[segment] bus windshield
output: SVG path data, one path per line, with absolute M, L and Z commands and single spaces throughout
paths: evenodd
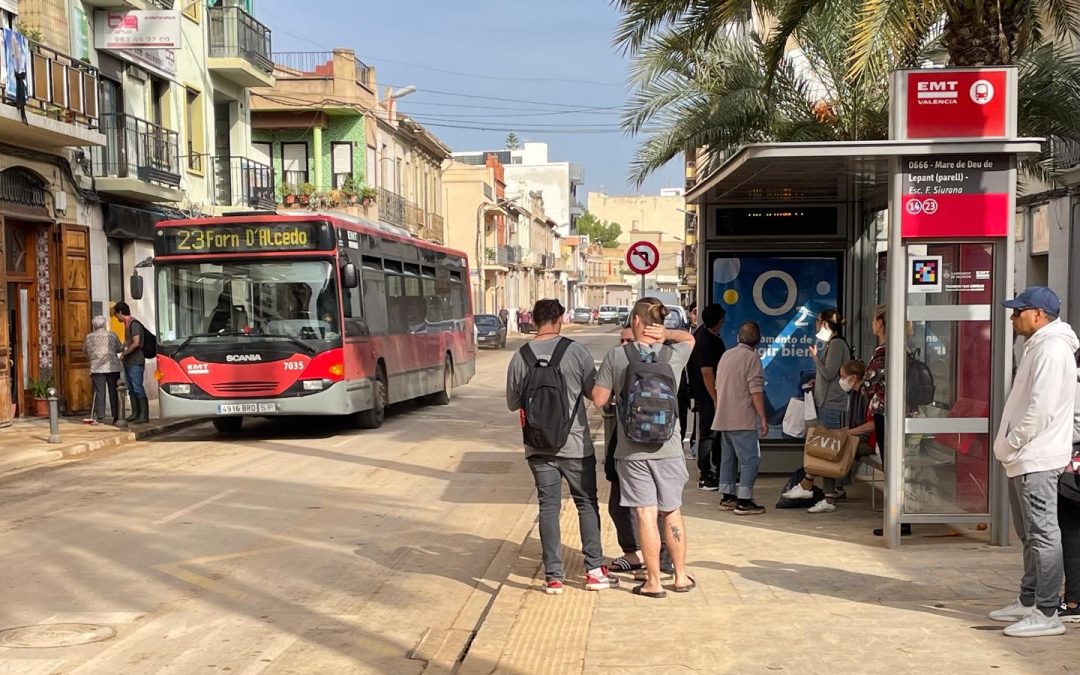
M 320 343 L 341 342 L 340 314 L 334 269 L 330 261 L 240 261 L 167 264 L 159 267 L 157 278 L 158 306 L 158 337 L 163 346 L 203 341 L 216 341 L 228 336 L 248 336 L 268 339 L 279 338 L 302 342 L 309 348 L 318 348 Z

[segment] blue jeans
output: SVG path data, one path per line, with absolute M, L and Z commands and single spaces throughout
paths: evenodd
M 579 528 L 582 540 L 582 549 L 587 570 L 602 566 L 604 561 L 602 551 L 596 481 L 596 461 L 594 456 L 582 458 L 563 458 L 534 455 L 527 460 L 534 477 L 539 505 L 539 528 L 546 580 L 565 579 L 561 553 L 560 513 L 562 498 L 562 483 L 565 479 L 578 512 Z
M 817 411 L 818 421 L 821 425 L 828 429 L 838 429 L 844 426 L 844 418 L 846 414 L 845 410 L 832 409 L 826 408 L 822 408 Z
M 735 494 L 739 500 L 752 500 L 754 484 L 759 470 L 760 458 L 759 432 L 755 430 L 743 431 L 720 431 L 721 453 L 721 460 L 719 482 L 719 491 L 725 495 Z M 736 492 L 736 474 L 738 470 L 738 487 Z
M 124 365 L 125 381 L 129 394 L 134 397 L 143 398 L 146 396 L 143 380 L 145 368 L 144 364 L 136 365 Z

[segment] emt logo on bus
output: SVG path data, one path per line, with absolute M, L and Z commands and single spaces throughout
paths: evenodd
M 224 253 L 328 250 L 333 248 L 333 237 L 326 223 L 288 221 L 272 223 L 233 223 L 186 227 L 165 227 L 158 229 L 154 252 L 159 255 L 210 254 Z

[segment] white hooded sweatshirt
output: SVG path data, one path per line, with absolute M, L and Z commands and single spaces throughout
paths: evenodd
M 1074 354 L 1080 343 L 1073 329 L 1058 318 L 1041 329 L 1026 341 L 1010 394 L 1005 404 L 1002 419 L 994 445 L 995 457 L 1002 462 L 1009 477 L 1064 468 L 1070 462 L 1077 391 L 1077 368 Z

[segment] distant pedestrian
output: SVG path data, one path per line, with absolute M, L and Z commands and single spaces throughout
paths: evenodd
M 611 349 L 602 363 L 593 392 L 593 404 L 603 408 L 612 398 L 613 392 L 617 392 L 617 427 L 616 468 L 619 478 L 622 506 L 633 508 L 636 516 L 637 537 L 647 572 L 646 581 L 632 590 L 636 594 L 657 599 L 666 596 L 660 581 L 660 537 L 654 524 L 659 516 L 663 521 L 662 535 L 670 552 L 675 570 L 675 592 L 689 592 L 697 583 L 685 570 L 686 533 L 681 511 L 683 489 L 688 478 L 679 431 L 677 402 L 679 375 L 689 359 L 695 339 L 687 332 L 664 329 L 666 309 L 657 298 L 643 298 L 635 304 L 629 315 L 634 342 Z
M 102 424 L 105 418 L 105 401 L 107 396 L 109 401 L 113 424 L 117 424 L 119 417 L 118 392 L 118 383 L 122 367 L 119 355 L 123 348 L 117 335 L 107 328 L 107 322 L 104 316 L 99 315 L 92 318 L 92 331 L 84 337 L 84 352 L 89 362 L 93 392 L 93 401 L 90 421 L 94 424 Z
M 721 510 L 733 511 L 735 515 L 756 515 L 764 513 L 765 509 L 753 501 L 753 491 L 760 464 L 760 448 L 759 437 L 767 436 L 768 428 L 764 400 L 764 373 L 757 347 L 761 340 L 760 328 L 756 322 L 745 322 L 739 327 L 737 347 L 725 352 L 719 362 L 715 378 L 716 410 L 712 429 L 719 432 L 722 449 L 719 482 L 719 489 L 723 496 L 720 506 Z M 736 489 L 736 475 L 739 483 Z
M 132 413 L 126 420 L 131 423 L 144 423 L 149 421 L 149 402 L 144 388 L 145 358 L 143 350 L 145 335 L 143 324 L 131 316 L 130 308 L 126 302 L 118 302 L 114 307 L 114 315 L 125 325 L 125 338 L 121 355 L 125 380 L 131 404 Z
M 1001 303 L 1011 310 L 1014 330 L 1026 338 L 1022 357 L 1003 410 L 993 453 L 1001 461 L 1010 480 L 1010 495 L 1015 526 L 1023 546 L 1024 571 L 1019 597 L 1007 607 L 990 613 L 990 619 L 1012 623 L 1004 630 L 1005 636 L 1032 637 L 1064 634 L 1066 630 L 1058 613 L 1063 577 L 1062 539 L 1058 519 L 1058 479 L 1071 458 L 1074 412 L 1077 394 L 1075 353 L 1080 344 L 1073 329 L 1059 318 L 1061 302 L 1057 295 L 1048 287 L 1034 286 L 1026 289 L 1015 298 Z
M 562 593 L 565 576 L 561 555 L 560 513 L 562 498 L 562 481 L 566 481 L 577 510 L 586 568 L 585 586 L 589 590 L 603 590 L 618 584 L 618 579 L 609 574 L 603 558 L 596 481 L 596 461 L 583 398 L 591 398 L 596 375 L 593 357 L 584 346 L 560 335 L 565 310 L 558 300 L 547 299 L 536 302 L 533 312 L 539 327 L 534 338 L 515 353 L 507 372 L 506 398 L 509 409 L 520 413 L 526 457 L 536 485 L 539 508 L 539 526 L 545 572 L 545 592 L 552 595 Z
M 694 332 L 698 326 L 698 306 L 696 302 L 692 302 L 687 309 L 688 311 L 688 324 L 689 322 L 688 331 Z
M 716 370 L 726 348 L 719 335 L 727 312 L 718 304 L 710 304 L 702 311 L 702 326 L 694 332 L 695 343 L 687 372 L 695 403 L 697 422 L 697 460 L 699 472 L 698 489 L 716 492 L 719 487 L 718 471 L 721 457 L 719 444 L 715 444 L 716 434 L 712 428 L 716 410 Z
M 499 310 L 498 315 L 500 319 L 504 326 L 508 326 L 509 316 L 509 311 L 504 307 Z

